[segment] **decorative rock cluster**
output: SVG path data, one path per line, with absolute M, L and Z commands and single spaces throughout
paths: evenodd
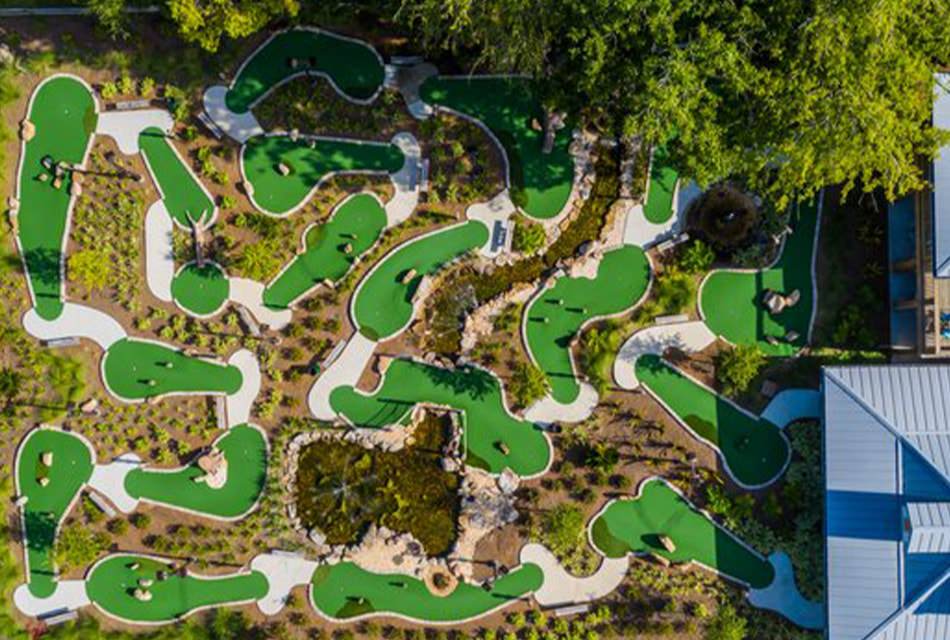
M 490 300 L 466 316 L 461 338 L 461 355 L 467 355 L 474 348 L 480 337 L 491 334 L 494 329 L 494 320 L 509 304 L 520 304 L 526 302 L 531 296 L 535 290 L 536 286 L 526 283 L 517 283 L 506 292 Z

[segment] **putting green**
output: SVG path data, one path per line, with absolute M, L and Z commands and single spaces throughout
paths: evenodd
M 199 317 L 213 315 L 219 311 L 228 300 L 230 291 L 229 280 L 221 267 L 214 263 L 208 262 L 202 267 L 193 262 L 183 266 L 173 279 L 171 289 L 173 298 L 185 310 Z
M 635 370 L 638 380 L 654 394 L 683 422 L 700 437 L 709 442 L 719 450 L 731 474 L 741 483 L 748 486 L 760 486 L 772 483 L 784 469 L 790 454 L 789 446 L 780 429 L 764 419 L 751 417 L 715 393 L 682 374 L 655 355 L 640 355 L 636 362 Z
M 639 554 L 653 553 L 678 563 L 694 561 L 759 590 L 771 584 L 774 578 L 774 570 L 768 561 L 741 543 L 738 539 L 700 512 L 663 480 L 653 479 L 643 484 L 640 496 L 632 500 L 613 500 L 592 523 L 592 538 L 595 547 L 609 557 L 621 557 L 628 552 Z M 669 552 L 660 542 L 660 536 L 667 536 L 675 546 L 675 551 Z
M 644 207 L 644 216 L 650 223 L 661 224 L 667 222 L 672 215 L 673 199 L 678 178 L 676 170 L 671 166 L 668 151 L 664 145 L 659 145 L 654 150 L 651 163 L 647 197 Z
M 385 210 L 377 198 L 369 194 L 357 194 L 346 199 L 336 210 L 327 222 L 310 227 L 305 234 L 304 249 L 266 288 L 263 295 L 263 303 L 269 307 L 279 309 L 286 308 L 299 297 L 324 280 L 336 282 L 344 276 L 363 253 L 373 245 L 386 225 L 387 220 Z
M 266 135 L 249 138 L 242 148 L 240 159 L 242 172 L 252 188 L 252 201 L 261 210 L 276 215 L 287 214 L 304 203 L 321 181 L 331 174 L 353 172 L 392 173 L 399 171 L 405 162 L 404 154 L 395 144 L 333 139 L 316 139 L 313 149 L 310 140 L 301 138 L 295 142 L 287 135 Z M 289 170 L 289 175 L 283 175 L 278 168 L 283 163 Z
M 478 119 L 492 131 L 504 148 L 509 164 L 509 176 L 515 202 L 530 216 L 542 219 L 557 216 L 567 203 L 572 188 L 574 172 L 573 161 L 568 150 L 571 139 L 570 125 L 556 132 L 553 150 L 548 154 L 543 153 L 543 133 L 532 126 L 532 121 L 543 122 L 543 109 L 535 95 L 533 81 L 520 77 L 435 77 L 426 80 L 420 88 L 420 97 L 431 105 L 441 105 Z M 523 191 L 523 202 L 519 194 Z
M 242 376 L 240 370 L 233 366 L 219 364 L 195 357 L 186 356 L 180 351 L 162 344 L 129 338 L 125 338 L 111 345 L 104 356 L 102 368 L 104 378 L 109 391 L 123 400 L 140 400 L 150 397 L 176 393 L 213 394 L 233 394 L 241 388 Z
M 567 404 L 576 400 L 580 390 L 572 365 L 570 343 L 582 325 L 592 318 L 616 314 L 634 305 L 645 293 L 650 278 L 650 267 L 642 248 L 628 245 L 605 254 L 594 279 L 561 277 L 553 287 L 543 292 L 525 309 L 525 332 L 528 348 L 533 358 L 547 377 L 550 384 L 552 397 L 559 402 Z
M 59 316 L 63 307 L 61 270 L 63 249 L 71 198 L 69 194 L 72 184 L 70 173 L 56 189 L 53 172 L 42 165 L 43 158 L 74 165 L 82 163 L 97 122 L 95 102 L 86 85 L 75 77 L 55 76 L 39 85 L 32 96 L 28 118 L 35 128 L 35 136 L 25 144 L 18 180 L 20 206 L 16 221 L 19 244 L 25 263 L 37 315 L 51 321 Z
M 543 581 L 543 574 L 538 566 L 531 564 L 521 566 L 495 581 L 490 591 L 461 582 L 450 595 L 443 597 L 434 596 L 421 580 L 397 574 L 377 574 L 366 571 L 352 563 L 346 562 L 334 565 L 323 565 L 317 568 L 312 579 L 311 598 L 316 608 L 325 615 L 339 620 L 343 620 L 374 613 L 399 615 L 425 622 L 458 622 L 482 615 L 490 611 L 523 598 L 540 587 Z
M 48 597 L 55 589 L 54 545 L 58 526 L 76 496 L 91 476 L 95 462 L 94 457 L 86 443 L 76 435 L 56 429 L 40 428 L 32 431 L 26 436 L 17 453 L 17 494 L 28 498 L 23 510 L 25 544 L 27 553 L 29 590 L 35 597 Z M 52 464 L 48 467 L 41 462 L 43 452 L 53 453 Z M 47 486 L 40 486 L 40 478 L 48 478 Z
M 150 127 L 140 132 L 138 142 L 150 172 L 158 188 L 167 211 L 174 221 L 186 229 L 191 227 L 189 216 L 197 222 L 203 220 L 208 221 L 214 216 L 215 206 L 213 201 L 202 185 L 181 159 L 166 134 L 158 127 Z
M 545 470 L 550 460 L 550 447 L 542 432 L 532 423 L 514 418 L 506 409 L 500 383 L 492 374 L 477 368 L 445 369 L 404 359 L 396 359 L 391 362 L 383 377 L 380 387 L 371 395 L 365 395 L 348 386 L 335 388 L 330 395 L 330 407 L 357 426 L 375 428 L 399 424 L 416 404 L 426 403 L 451 407 L 464 413 L 464 444 L 468 463 L 498 474 L 507 466 L 521 476 L 535 475 Z
M 251 108 L 274 87 L 296 74 L 303 73 L 313 74 L 318 73 L 326 74 L 338 90 L 352 99 L 363 100 L 371 98 L 382 84 L 384 79 L 384 66 L 376 52 L 367 44 L 325 32 L 306 29 L 298 29 L 277 34 L 251 56 L 240 69 L 226 96 L 226 105 L 232 112 L 245 112 Z M 290 58 L 296 58 L 298 62 L 296 67 L 291 66 Z
M 218 577 L 181 576 L 170 571 L 167 563 L 139 555 L 115 555 L 105 559 L 93 567 L 86 579 L 86 592 L 91 601 L 108 614 L 132 622 L 168 622 L 180 619 L 201 608 L 219 606 L 254 601 L 266 595 L 268 588 L 267 578 L 259 571 Z M 140 586 L 139 580 L 153 580 L 147 591 L 153 596 L 146 602 L 135 598 L 134 593 Z M 157 574 L 161 569 L 169 573 L 164 580 L 158 581 Z
M 232 428 L 214 443 L 223 453 L 228 465 L 226 484 L 220 488 L 216 489 L 194 479 L 205 474 L 194 464 L 175 470 L 148 469 L 136 468 L 125 477 L 125 489 L 131 496 L 167 506 L 222 518 L 237 518 L 252 509 L 261 493 L 265 482 L 267 462 L 267 442 L 260 430 L 248 425 L 239 425 Z
M 816 203 L 804 203 L 793 212 L 790 224 L 795 231 L 786 238 L 783 253 L 773 267 L 756 272 L 715 271 L 710 274 L 701 289 L 699 302 L 707 327 L 733 344 L 756 344 L 769 355 L 782 356 L 794 355 L 806 344 L 814 302 L 812 279 L 813 248 L 818 226 L 818 213 Z M 767 289 L 788 295 L 795 290 L 800 291 L 801 297 L 798 304 L 772 316 L 761 301 Z M 790 330 L 800 334 L 791 344 L 781 340 Z M 774 345 L 767 343 L 767 336 L 778 338 L 780 342 Z
M 402 330 L 411 319 L 413 310 L 412 300 L 424 276 L 433 274 L 446 263 L 473 249 L 483 246 L 489 239 L 488 229 L 482 222 L 473 220 L 430 233 L 408 241 L 386 256 L 362 281 L 355 295 L 353 306 L 355 320 L 361 332 L 370 339 L 377 340 L 388 338 Z M 408 278 L 412 270 L 416 274 Z

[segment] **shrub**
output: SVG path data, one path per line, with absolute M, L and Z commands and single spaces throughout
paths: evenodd
M 280 261 L 273 242 L 267 241 L 262 241 L 245 245 L 237 261 L 237 265 L 245 277 L 262 282 L 268 281 L 271 275 L 280 268 Z
M 129 524 L 127 520 L 123 518 L 114 518 L 108 522 L 107 527 L 110 532 L 118 536 L 124 535 L 128 530 Z
M 115 82 L 105 82 L 100 89 L 100 94 L 102 98 L 106 100 L 110 100 L 116 97 L 119 92 L 118 87 Z
M 131 77 L 127 75 L 123 75 L 120 79 L 118 83 L 118 87 L 121 94 L 126 95 L 131 95 L 135 93 L 136 87 L 136 83 Z
M 704 636 L 706 640 L 744 640 L 747 635 L 747 622 L 744 618 L 740 616 L 732 605 L 726 604 L 720 607 L 716 614 L 707 625 Z
M 100 290 L 106 286 L 110 279 L 112 271 L 110 258 L 107 248 L 95 248 L 83 249 L 73 254 L 68 261 L 69 277 L 81 283 L 88 290 Z
M 765 355 L 757 345 L 738 345 L 719 354 L 716 361 L 716 378 L 727 395 L 735 395 L 745 392 L 767 362 Z
M 134 513 L 130 518 L 131 523 L 135 528 L 140 529 L 147 529 L 151 522 L 150 516 L 144 513 Z
M 527 407 L 544 396 L 548 392 L 549 386 L 546 376 L 538 367 L 530 363 L 520 363 L 513 369 L 509 387 L 513 400 L 518 406 Z
M 556 555 L 565 556 L 573 554 L 578 545 L 583 543 L 584 527 L 584 515 L 580 508 L 574 505 L 561 503 L 543 515 L 543 527 L 542 540 Z
M 540 251 L 544 246 L 546 239 L 546 235 L 542 225 L 529 221 L 522 216 L 518 216 L 515 220 L 515 225 L 512 245 L 514 250 L 525 254 L 532 255 Z
M 706 272 L 712 264 L 715 258 L 715 254 L 712 248 L 701 240 L 695 240 L 687 246 L 680 252 L 677 262 L 679 268 L 686 273 L 693 274 L 698 274 Z
M 109 537 L 100 532 L 96 533 L 79 523 L 72 523 L 62 529 L 57 538 L 55 548 L 55 559 L 60 570 L 65 572 L 72 568 L 85 566 L 91 564 L 100 554 L 108 549 L 110 542 Z
M 141 80 L 140 87 L 140 93 L 142 97 L 147 98 L 151 98 L 154 94 L 156 84 L 154 79 L 150 76 L 146 76 Z

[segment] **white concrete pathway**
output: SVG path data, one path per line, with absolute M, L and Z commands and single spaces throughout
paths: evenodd
M 251 560 L 250 569 L 264 574 L 268 584 L 268 590 L 265 596 L 257 600 L 257 606 L 263 614 L 270 616 L 279 613 L 286 603 L 291 590 L 298 585 L 305 585 L 309 583 L 319 563 L 291 553 L 272 552 L 258 555 Z
M 234 113 L 227 107 L 225 99 L 229 88 L 222 85 L 215 85 L 206 90 L 203 97 L 203 104 L 205 111 L 212 120 L 225 134 L 240 143 L 244 143 L 251 137 L 263 135 L 265 132 L 251 111 L 243 113 Z
M 174 125 L 174 121 L 170 113 L 163 109 L 144 109 L 125 111 L 106 111 L 99 114 L 96 127 L 96 134 L 112 137 L 123 154 L 132 155 L 140 151 L 138 141 L 140 132 L 149 127 L 157 127 L 167 133 L 171 131 Z
M 761 417 L 782 428 L 798 420 L 814 418 L 820 418 L 822 414 L 822 395 L 820 391 L 811 389 L 785 389 L 776 394 L 762 413 Z
M 616 383 L 622 388 L 632 390 L 640 386 L 635 371 L 635 364 L 638 357 L 644 354 L 654 354 L 661 355 L 668 348 L 676 348 L 688 353 L 703 350 L 715 341 L 716 337 L 702 321 L 688 321 L 666 325 L 654 325 L 637 331 L 622 345 L 615 361 L 613 373 Z
M 320 420 L 331 421 L 336 419 L 337 414 L 330 405 L 329 396 L 333 389 L 342 386 L 355 386 L 374 353 L 377 343 L 367 338 L 357 331 L 350 338 L 340 354 L 319 376 L 310 390 L 308 396 L 308 405 L 313 416 Z
M 578 381 L 580 390 L 577 398 L 571 404 L 562 404 L 547 394 L 524 411 L 524 418 L 533 422 L 548 424 L 556 422 L 567 422 L 572 423 L 581 422 L 589 417 L 597 406 L 599 398 L 596 389 L 587 382 Z
M 528 543 L 521 549 L 519 559 L 521 564 L 532 563 L 540 567 L 544 575 L 541 587 L 534 592 L 534 598 L 541 606 L 546 607 L 585 603 L 604 597 L 616 589 L 622 582 L 628 570 L 629 562 L 628 557 L 614 558 L 602 557 L 601 564 L 597 571 L 591 576 L 582 578 L 575 577 L 564 569 L 554 555 L 545 546 L 535 543 Z
M 233 394 L 226 397 L 226 407 L 227 423 L 229 428 L 249 422 L 252 407 L 261 387 L 261 374 L 258 361 L 254 353 L 247 349 L 242 349 L 235 352 L 229 359 L 228 364 L 236 367 L 240 370 L 242 377 L 242 384 L 239 390 Z
M 825 625 L 824 603 L 806 600 L 799 591 L 795 582 L 794 570 L 789 556 L 783 552 L 775 552 L 768 558 L 774 569 L 776 575 L 773 581 L 767 588 L 750 590 L 747 597 L 753 606 L 778 612 L 799 626 L 808 629 L 822 629 Z
M 150 291 L 156 298 L 170 303 L 173 298 L 171 288 L 175 273 L 173 241 L 173 233 L 174 223 L 162 199 L 151 204 L 146 214 L 145 223 L 145 251 L 146 281 Z
M 292 310 L 288 309 L 278 310 L 271 309 L 263 304 L 263 294 L 266 287 L 262 283 L 245 278 L 231 277 L 229 281 L 230 285 L 230 300 L 245 307 L 259 322 L 274 330 L 280 330 L 292 321 Z
M 506 188 L 490 200 L 472 204 L 466 210 L 466 219 L 480 221 L 485 224 L 489 231 L 489 241 L 479 249 L 479 253 L 487 258 L 493 258 L 511 246 L 513 230 L 509 224 L 510 218 L 517 210 L 510 198 L 510 191 Z M 507 235 L 505 242 L 498 246 L 494 246 L 493 240 L 495 225 L 499 222 L 505 227 Z
M 410 132 L 399 132 L 391 139 L 391 143 L 400 149 L 405 157 L 403 165 L 396 173 L 390 174 L 390 179 L 395 189 L 394 195 L 384 206 L 387 217 L 387 226 L 392 227 L 408 219 L 415 209 L 418 203 L 421 185 L 421 148 L 417 139 Z
M 87 485 L 107 498 L 113 503 L 118 510 L 124 513 L 132 513 L 138 506 L 139 500 L 131 496 L 125 489 L 125 480 L 127 475 L 142 464 L 141 458 L 134 453 L 129 452 L 121 455 L 108 464 L 96 464 Z
M 695 182 L 690 181 L 686 186 L 681 188 L 678 183 L 673 198 L 673 215 L 664 223 L 654 223 L 647 220 L 644 213 L 644 204 L 631 205 L 627 210 L 624 229 L 624 243 L 640 246 L 645 249 L 650 247 L 677 234 L 685 222 L 685 212 L 691 201 L 703 193 Z
M 77 609 L 90 604 L 90 600 L 87 594 L 84 580 L 67 580 L 57 582 L 55 592 L 46 598 L 37 598 L 30 592 L 27 584 L 21 584 L 14 590 L 13 597 L 14 603 L 19 611 L 24 615 L 32 617 L 40 617 L 54 613 Z
M 97 343 L 103 350 L 107 350 L 111 345 L 127 336 L 125 331 L 117 321 L 106 313 L 79 304 L 66 302 L 59 317 L 51 321 L 40 318 L 33 307 L 25 313 L 22 320 L 25 330 L 32 336 L 45 341 L 67 338 L 85 338 Z

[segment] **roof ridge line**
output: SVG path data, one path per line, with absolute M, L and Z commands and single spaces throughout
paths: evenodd
M 915 613 L 917 608 L 923 604 L 924 600 L 934 593 L 937 589 L 944 585 L 950 578 L 950 566 L 948 566 L 942 575 L 937 579 L 924 591 L 910 603 L 901 607 L 888 618 L 875 628 L 870 634 L 865 637 L 865 640 L 875 640 L 882 637 L 882 635 L 890 629 L 894 624 L 908 615 Z
M 883 427 L 894 436 L 903 444 L 907 446 L 916 453 L 950 486 L 950 476 L 936 466 L 933 460 L 904 435 L 900 432 L 883 416 L 866 401 L 854 392 L 850 386 L 835 374 L 834 369 L 826 367 L 825 376 L 831 378 L 840 389 L 863 408 L 867 412 Z

